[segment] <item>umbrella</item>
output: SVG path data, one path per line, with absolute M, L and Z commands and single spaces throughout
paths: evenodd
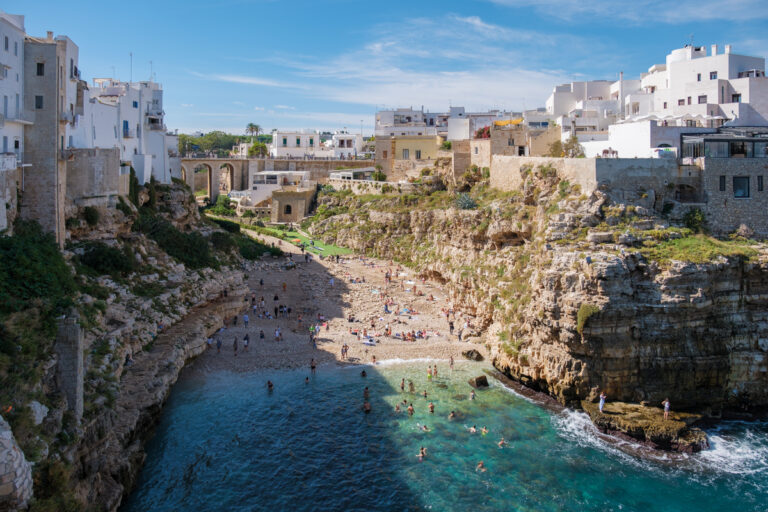
M 291 241 L 296 242 L 300 242 L 303 240 L 299 239 L 294 239 Z

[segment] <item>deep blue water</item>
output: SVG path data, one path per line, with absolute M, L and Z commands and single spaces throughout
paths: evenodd
M 308 385 L 303 381 L 309 370 L 182 376 L 172 393 L 155 436 L 147 445 L 148 457 L 137 487 L 120 512 L 170 511 L 391 510 L 523 510 L 527 511 L 592 510 L 655 511 L 683 510 L 748 512 L 768 510 L 768 423 L 726 423 L 709 432 L 713 450 L 692 456 L 640 458 L 625 453 L 614 443 L 599 439 L 584 414 L 570 411 L 551 413 L 494 382 L 470 402 L 467 379 L 482 372 L 482 365 L 461 362 L 451 374 L 446 363 L 439 363 L 440 377 L 428 383 L 425 362 L 366 366 L 367 378 L 360 377 L 360 368 L 320 367 Z M 417 410 L 412 418 L 404 411 L 396 415 L 394 406 L 406 398 Z M 372 413 L 362 413 L 363 387 L 370 387 Z M 408 393 L 407 379 L 412 380 L 419 394 L 426 389 L 429 397 Z M 489 428 L 488 435 L 468 433 L 472 425 Z M 418 462 L 419 447 L 427 447 L 427 460 Z M 446 418 L 451 409 L 463 416 L 451 422 Z M 478 461 L 485 462 L 487 472 L 474 471 Z M 270 378 L 276 389 L 268 394 L 265 383 Z M 509 444 L 501 449 L 496 445 L 502 435 Z M 402 377 L 406 377 L 406 393 L 398 389 Z M 435 414 L 428 413 L 428 402 L 435 404 Z M 426 423 L 431 432 L 419 430 Z

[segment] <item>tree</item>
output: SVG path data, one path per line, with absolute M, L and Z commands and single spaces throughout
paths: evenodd
M 248 123 L 245 132 L 251 135 L 251 140 L 253 143 L 253 137 L 254 135 L 258 136 L 261 132 L 261 127 L 257 124 L 252 123 Z
M 386 181 L 386 174 L 381 171 L 382 170 L 376 170 L 371 174 L 371 178 L 375 181 Z
M 564 155 L 562 142 L 560 140 L 556 140 L 549 145 L 547 154 L 544 156 L 553 157 L 561 157 Z
M 268 150 L 266 144 L 259 142 L 255 142 L 248 148 L 248 157 L 262 157 L 267 156 Z
M 581 158 L 585 156 L 583 146 L 579 143 L 578 138 L 573 134 L 563 145 L 563 152 L 566 157 L 573 158 Z
M 248 222 L 250 226 L 252 223 L 252 219 L 256 217 L 256 214 L 251 210 L 247 210 L 243 212 L 242 216 L 244 219 L 248 219 L 250 220 Z

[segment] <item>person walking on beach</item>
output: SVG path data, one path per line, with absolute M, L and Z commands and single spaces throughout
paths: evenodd
M 449 363 L 450 368 L 453 372 L 454 366 L 454 360 L 453 356 L 450 356 Z
M 315 358 L 312 358 L 310 364 L 310 366 L 312 374 L 315 374 L 316 368 L 316 363 L 314 359 Z
M 405 392 L 404 391 L 405 387 L 405 380 L 406 379 L 402 378 L 400 386 L 401 391 Z
M 249 324 L 249 316 L 247 313 L 243 315 L 243 318 L 244 326 L 247 328 Z
M 250 335 L 246 334 L 243 339 L 243 343 L 244 351 L 246 352 L 248 351 L 249 341 L 249 336 Z
M 662 403 L 662 404 L 664 408 L 664 420 L 668 420 L 670 409 L 670 403 L 669 398 L 665 398 L 665 399 Z
M 605 403 L 605 401 L 607 397 L 603 390 L 601 393 L 599 399 L 599 412 L 603 414 L 603 410 Z

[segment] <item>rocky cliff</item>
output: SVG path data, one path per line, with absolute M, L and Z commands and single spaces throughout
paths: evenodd
M 113 207 L 68 208 L 69 243 L 63 252 L 33 227 L 25 226 L 12 238 L 3 239 L 1 248 L 16 259 L 17 270 L 30 278 L 25 288 L 0 291 L 14 309 L 0 307 L 0 404 L 13 429 L 0 432 L 3 453 L 17 454 L 10 464 L 0 467 L 6 480 L 12 477 L 13 489 L 0 486 L 0 510 L 12 509 L 29 499 L 30 484 L 28 460 L 33 463 L 34 489 L 30 510 L 115 510 L 134 483 L 144 457 L 143 444 L 184 364 L 205 350 L 207 337 L 243 307 L 245 268 L 249 265 L 242 257 L 259 258 L 267 248 L 237 233 L 227 233 L 216 224 L 201 218 L 189 189 L 176 184 L 169 186 L 154 185 L 136 191 L 137 205 L 121 198 Z M 50 329 L 55 317 L 68 310 L 77 317 L 82 330 L 82 346 L 74 352 L 84 352 L 81 377 L 82 415 L 73 407 L 57 369 L 61 363 L 55 331 Z M 47 264 L 63 283 L 62 287 L 40 275 Z
M 695 211 L 685 219 L 687 227 L 639 204 L 625 204 L 598 191 L 588 198 L 546 167 L 521 171 L 524 188 L 517 193 L 499 193 L 479 182 L 464 197 L 449 190 L 422 197 L 354 196 L 343 190 L 320 195 L 318 213 L 310 227 L 314 236 L 378 256 L 398 260 L 447 285 L 455 308 L 474 317 L 475 341 L 486 343 L 494 356 L 494 365 L 512 378 L 551 395 L 564 404 L 579 407 L 582 400 L 595 400 L 601 389 L 613 400 L 657 404 L 669 396 L 674 408 L 690 409 L 716 416 L 723 411 L 768 406 L 768 252 L 763 244 L 737 237 L 723 242 L 695 232 L 702 227 Z

